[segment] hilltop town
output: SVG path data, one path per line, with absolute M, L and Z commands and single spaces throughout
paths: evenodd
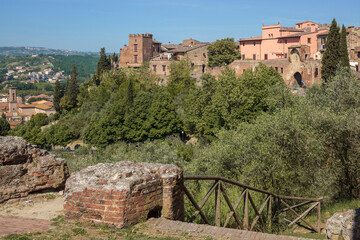
M 225 66 L 209 66 L 209 60 L 208 47 L 215 43 L 201 42 L 191 38 L 184 40 L 179 44 L 163 44 L 155 39 L 152 34 L 129 34 L 128 43 L 119 52 L 119 58 L 110 58 L 113 69 L 125 68 L 140 68 L 144 63 L 148 63 L 150 71 L 163 80 L 165 85 L 170 74 L 170 65 L 183 59 L 189 60 L 192 78 L 199 80 L 202 75 L 208 73 L 214 76 L 219 76 L 224 68 L 228 67 L 235 70 L 236 76 L 240 76 L 248 69 L 254 70 L 261 63 L 276 70 L 282 77 L 288 87 L 304 87 L 321 82 L 321 60 L 326 47 L 326 41 L 329 29 L 329 24 L 319 24 L 311 21 L 299 22 L 293 27 L 284 27 L 279 24 L 271 25 L 262 25 L 261 36 L 236 40 L 237 51 L 241 54 L 239 58 Z M 4 77 L 3 85 L 14 80 L 20 80 L 25 83 L 47 82 L 54 83 L 58 80 L 63 83 L 68 76 L 63 71 L 56 71 L 52 62 L 55 58 L 51 56 L 40 58 L 37 54 L 25 59 L 9 63 L 2 67 L 7 70 Z M 44 113 L 48 116 L 56 112 L 52 104 L 53 97 L 47 95 L 31 97 L 43 100 L 29 104 L 22 104 L 22 99 L 16 96 L 16 88 L 10 88 L 10 95 L 3 94 L 0 106 L 0 112 L 4 112 L 12 128 L 23 121 L 28 121 L 33 114 Z M 346 29 L 347 37 L 347 45 L 351 70 L 360 77 L 359 69 L 360 53 L 360 27 L 351 26 Z M 26 96 L 26 101 L 32 96 Z
M 50 56 L 28 56 L 24 59 L 45 58 L 36 68 L 29 60 L 20 62 L 18 57 L 0 59 L 2 79 L 0 101 L 0 136 L 3 154 L 2 163 L 3 183 L 9 187 L 0 192 L 0 202 L 42 191 L 65 189 L 59 198 L 65 198 L 63 216 L 56 217 L 55 227 L 61 234 L 50 230 L 48 234 L 77 238 L 93 236 L 86 224 L 101 225 L 101 231 L 110 230 L 103 224 L 123 228 L 154 217 L 184 219 L 197 223 L 216 224 L 218 231 L 220 226 L 238 228 L 242 231 L 260 231 L 279 234 L 302 234 L 296 227 L 306 226 L 306 235 L 298 236 L 325 238 L 324 228 L 328 238 L 342 238 L 344 230 L 334 230 L 337 221 L 329 227 L 326 220 L 347 208 L 359 207 L 360 201 L 360 80 L 360 28 L 351 26 L 341 28 L 334 19 L 331 25 L 306 21 L 285 27 L 279 24 L 259 26 L 259 36 L 239 39 L 225 38 L 210 42 L 202 42 L 189 37 L 178 44 L 163 44 L 150 33 L 129 34 L 128 41 L 117 54 L 108 55 L 102 47 L 91 72 L 83 71 L 84 65 L 67 61 L 66 68 L 57 68 L 56 57 Z M 45 92 L 30 92 L 26 87 L 42 85 L 52 88 Z M 344 218 L 353 219 L 346 226 L 357 226 L 358 210 Z M 74 224 L 79 228 L 66 227 L 69 220 L 82 222 Z M 360 230 L 353 228 L 346 235 L 360 234 Z M 72 175 L 65 184 L 69 171 Z M 159 164 L 172 164 L 169 168 Z M 115 238 L 124 236 L 116 233 Z
M 281 74 L 284 80 L 289 87 L 306 85 L 307 86 L 321 82 L 321 59 L 323 54 L 326 49 L 326 40 L 329 29 L 329 24 L 320 24 L 310 21 L 297 23 L 295 27 L 284 27 L 279 24 L 262 26 L 261 36 L 256 37 L 240 39 L 236 42 L 238 46 L 238 50 L 241 54 L 241 59 L 232 62 L 229 67 L 235 69 L 237 76 L 239 76 L 247 69 L 253 69 L 261 62 L 268 66 L 272 67 Z M 145 34 L 130 34 L 128 42 L 120 51 L 120 57 L 119 66 L 135 67 L 140 67 L 143 63 L 148 61 L 151 69 L 157 76 L 165 79 L 170 75 L 169 68 L 172 61 L 178 61 L 185 57 L 188 58 L 193 68 L 192 75 L 194 78 L 198 78 L 205 73 L 209 73 L 216 76 L 220 74 L 223 68 L 212 68 L 208 67 L 208 56 L 207 47 L 213 43 L 203 43 L 191 38 L 183 41 L 181 44 L 167 45 L 155 40 L 152 34 L 147 33 Z M 360 49 L 360 27 L 355 27 L 351 26 L 346 29 L 347 33 L 347 44 L 351 68 L 353 72 L 359 72 Z

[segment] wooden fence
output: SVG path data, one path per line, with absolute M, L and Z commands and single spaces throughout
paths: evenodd
M 218 226 L 228 227 L 231 219 L 233 217 L 237 229 L 252 230 L 256 227 L 263 232 L 271 231 L 273 222 L 278 222 L 281 214 L 286 213 L 286 217 L 281 218 L 290 227 L 295 224 L 308 228 L 316 232 L 320 233 L 320 220 L 321 200 L 324 198 L 307 198 L 277 195 L 267 191 L 248 186 L 226 178 L 215 176 L 184 176 L 184 181 L 189 180 L 196 180 L 200 181 L 207 180 L 212 180 L 214 182 L 200 203 L 197 203 L 185 185 L 183 187 L 184 192 L 196 210 L 191 217 L 189 222 L 193 222 L 199 214 L 206 224 L 212 225 L 202 210 L 208 200 L 213 193 L 215 194 L 215 225 Z M 234 205 L 231 202 L 229 196 L 225 188 L 225 184 L 229 184 L 238 187 L 240 195 Z M 230 211 L 227 215 L 226 219 L 221 220 L 221 194 Z M 314 226 L 305 219 L 314 208 L 317 212 L 317 217 L 316 226 Z M 256 206 L 254 199 L 251 195 L 255 193 L 263 195 L 263 201 L 260 205 Z M 254 211 L 251 218 L 249 210 Z M 301 214 L 299 211 L 300 207 L 302 210 Z M 308 206 L 304 211 L 304 206 Z

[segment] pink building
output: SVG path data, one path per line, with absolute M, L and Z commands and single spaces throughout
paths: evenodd
M 248 59 L 255 60 L 262 60 L 275 59 L 288 58 L 289 54 L 289 48 L 305 45 L 309 47 L 309 51 L 305 57 L 308 59 L 320 59 L 322 53 L 325 49 L 325 42 L 329 27 L 328 25 L 322 25 L 309 21 L 304 21 L 306 22 L 297 23 L 295 27 L 281 27 L 279 22 L 277 25 L 262 26 L 262 36 L 239 40 L 241 55 L 242 53 L 242 60 Z

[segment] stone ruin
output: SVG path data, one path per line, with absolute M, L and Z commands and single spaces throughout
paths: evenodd
M 337 239 L 352 240 L 356 240 L 360 239 L 360 209 L 352 209 L 354 210 L 350 210 L 343 212 L 339 212 L 335 213 L 332 217 L 327 220 L 326 227 L 326 235 L 327 239 Z
M 84 222 L 91 222 L 97 224 L 103 224 L 118 227 L 126 227 L 146 220 L 151 217 L 162 217 L 174 220 L 183 220 L 184 214 L 184 203 L 182 187 L 183 182 L 182 173 L 182 169 L 174 165 L 170 165 L 150 163 L 136 163 L 125 161 L 112 164 L 99 164 L 85 168 L 78 172 L 72 174 L 66 183 L 66 187 L 64 193 L 65 198 L 64 205 L 64 214 L 66 218 Z
M 51 154 L 47 150 L 42 150 L 30 144 L 20 137 L 4 137 L 0 136 L 0 203 L 10 199 L 26 197 L 31 193 L 39 192 L 47 190 L 54 190 L 63 189 L 65 186 L 65 182 L 68 176 L 68 169 L 66 161 Z

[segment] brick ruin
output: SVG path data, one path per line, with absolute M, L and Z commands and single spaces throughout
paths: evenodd
M 0 136 L 0 203 L 10 199 L 27 197 L 29 194 L 44 191 L 63 189 L 65 186 L 65 182 L 68 176 L 68 168 L 65 160 L 57 157 L 51 154 L 46 150 L 42 150 L 30 144 L 20 137 L 4 137 Z
M 84 222 L 91 222 L 97 224 L 103 224 L 118 227 L 126 227 L 147 219 L 151 217 L 162 217 L 174 220 L 183 220 L 184 214 L 184 207 L 182 185 L 182 169 L 174 165 L 169 165 L 150 163 L 135 163 L 126 161 L 113 164 L 100 164 L 88 167 L 78 172 L 72 174 L 66 183 L 64 206 L 64 214 L 66 218 Z

